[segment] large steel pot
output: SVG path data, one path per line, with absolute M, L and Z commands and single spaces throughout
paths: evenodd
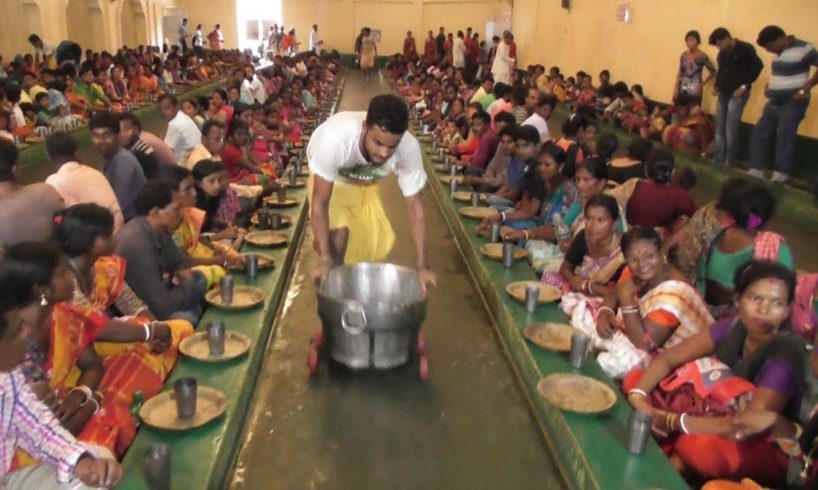
M 392 368 L 408 362 L 426 313 L 426 302 L 415 270 L 391 264 L 375 263 L 360 263 L 331 269 L 327 279 L 318 290 L 318 312 L 323 324 L 324 335 L 330 354 L 334 360 L 353 369 L 373 368 L 382 369 Z

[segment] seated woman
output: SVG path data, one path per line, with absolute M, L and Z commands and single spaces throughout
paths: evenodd
M 671 123 L 663 129 L 662 138 L 663 143 L 675 150 L 693 152 L 698 154 L 705 152 L 715 137 L 715 129 L 701 108 L 696 104 L 684 93 L 678 95 L 672 110 Z
M 710 237 L 699 259 L 696 277 L 696 285 L 702 293 L 711 310 L 711 314 L 717 319 L 731 311 L 734 305 L 734 272 L 743 264 L 751 259 L 776 261 L 791 269 L 793 268 L 793 257 L 790 249 L 782 236 L 775 232 L 763 231 L 764 226 L 772 219 L 775 209 L 775 198 L 766 187 L 748 180 L 742 180 L 735 184 L 725 185 L 717 205 L 721 225 L 714 236 Z
M 23 371 L 34 392 L 52 408 L 64 427 L 82 441 L 103 447 L 113 455 L 122 455 L 135 437 L 137 422 L 129 411 L 135 389 L 140 390 L 145 383 L 141 376 L 135 378 L 133 368 L 122 371 L 123 365 L 116 373 L 107 372 L 105 364 L 94 348 L 95 341 L 141 330 L 143 341 L 151 341 L 144 332 L 156 331 L 156 328 L 138 326 L 111 319 L 94 308 L 70 303 L 74 292 L 73 277 L 58 248 L 51 244 L 25 242 L 8 250 L 3 260 L 14 267 L 28 271 L 28 279 L 41 295 L 39 303 L 30 316 L 32 335 L 27 342 L 27 360 Z M 35 462 L 27 455 L 19 452 L 15 458 L 15 466 L 21 467 Z M 160 350 L 166 350 L 170 342 L 169 336 L 165 339 L 154 338 L 153 345 Z M 153 394 L 160 392 L 163 384 L 160 379 Z
M 621 240 L 621 248 L 626 264 L 616 285 L 608 289 L 602 302 L 587 301 L 581 306 L 576 297 L 564 299 L 565 310 L 571 315 L 573 325 L 592 337 L 595 345 L 603 350 L 597 358 L 604 371 L 613 378 L 620 378 L 633 368 L 646 365 L 651 353 L 677 344 L 687 337 L 709 328 L 713 320 L 699 294 L 678 271 L 664 261 L 661 238 L 653 228 L 637 227 L 624 234 Z M 590 281 L 588 288 L 598 289 Z
M 619 208 L 614 198 L 601 194 L 596 194 L 587 201 L 584 208 L 585 228 L 573 237 L 558 272 L 546 271 L 542 277 L 542 281 L 555 286 L 566 292 L 575 291 L 590 297 L 602 297 L 609 293 L 612 286 L 618 278 L 624 265 L 624 259 L 619 245 L 620 235 L 616 230 L 616 223 L 619 218 Z
M 196 201 L 196 208 L 201 209 L 205 212 L 200 231 L 206 232 L 235 229 L 238 224 L 243 221 L 242 204 L 236 192 L 231 186 L 225 170 L 221 163 L 213 160 L 202 160 L 193 167 L 192 174 L 195 180 L 197 196 Z
M 158 175 L 159 180 L 170 185 L 175 189 L 174 199 L 178 201 L 183 209 L 183 220 L 180 226 L 173 234 L 174 242 L 190 256 L 193 269 L 201 272 L 207 279 L 210 287 L 216 284 L 225 274 L 225 266 L 229 264 L 242 264 L 241 257 L 237 251 L 241 246 L 246 231 L 233 226 L 229 226 L 207 238 L 202 238 L 201 233 L 206 217 L 206 212 L 195 207 L 197 199 L 196 183 L 192 174 L 187 168 L 179 166 L 163 166 Z M 230 244 L 222 244 L 221 240 L 227 240 Z
M 680 224 L 680 218 L 689 218 L 696 211 L 697 206 L 686 190 L 672 181 L 675 164 L 675 159 L 672 153 L 666 150 L 653 150 L 648 156 L 646 161 L 647 179 L 638 181 L 627 203 L 627 222 L 634 226 L 643 226 L 668 229 L 669 234 L 673 232 L 674 225 Z
M 208 118 L 218 120 L 227 126 L 232 122 L 235 109 L 228 104 L 228 97 L 225 89 L 220 88 L 214 90 L 210 98 L 210 102 L 207 113 Z
M 806 353 L 804 342 L 790 331 L 789 318 L 796 284 L 794 273 L 779 263 L 751 260 L 737 269 L 734 277 L 738 317 L 717 321 L 711 329 L 701 332 L 666 350 L 653 360 L 644 371 L 629 374 L 622 385 L 634 409 L 652 415 L 654 431 L 663 437 L 660 441 L 675 467 L 696 487 L 705 479 L 720 478 L 735 480 L 750 478 L 765 486 L 785 488 L 789 454 L 797 447 L 797 420 L 805 385 Z
M 609 164 L 608 172 L 608 176 L 611 181 L 621 185 L 632 178 L 644 178 L 646 174 L 645 171 L 645 162 L 649 153 L 652 151 L 653 144 L 650 140 L 643 138 L 639 138 L 632 141 L 629 145 L 627 151 L 627 156 L 612 159 Z
M 27 345 L 36 342 L 32 337 L 41 335 L 37 328 L 41 323 L 39 302 L 44 291 L 36 283 L 35 278 L 40 268 L 38 263 L 29 268 L 28 261 L 18 261 L 13 258 L 18 255 L 18 250 L 11 246 L 10 256 L 0 264 L 0 288 L 4 296 L 0 308 L 0 377 L 4 386 L 3 395 L 4 423 L 0 431 L 5 451 L 0 473 L 0 484 L 7 490 L 39 488 L 67 488 L 66 482 L 70 480 L 71 488 L 83 489 L 115 486 L 121 477 L 123 471 L 108 449 L 94 444 L 80 443 L 63 426 L 51 408 L 56 397 L 49 386 L 39 386 L 37 394 L 26 382 L 25 376 L 31 365 L 26 363 Z M 15 452 L 22 455 L 24 451 L 43 462 L 39 465 L 32 464 L 20 469 L 20 457 L 14 457 Z M 94 411 L 97 399 L 84 409 Z M 47 395 L 49 406 L 40 400 Z
M 264 185 L 275 176 L 275 170 L 266 165 L 258 165 L 252 162 L 248 155 L 249 134 L 248 127 L 244 122 L 237 118 L 230 124 L 227 136 L 227 141 L 221 155 L 222 161 L 230 182 L 248 185 Z

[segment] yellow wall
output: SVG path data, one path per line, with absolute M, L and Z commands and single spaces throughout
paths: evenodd
M 203 24 L 202 32 L 205 37 L 204 41 L 207 46 L 207 34 L 213 30 L 215 24 L 219 23 L 225 39 L 225 47 L 230 48 L 236 48 L 238 44 L 237 15 L 236 0 L 176 0 L 175 3 L 183 14 L 189 19 L 188 26 L 188 31 L 191 36 L 194 32 L 197 24 Z M 177 32 L 163 34 L 167 39 L 176 44 Z
M 337 49 L 342 52 L 352 52 L 357 34 L 363 26 L 382 30 L 382 38 L 378 48 L 380 54 L 387 55 L 401 51 L 407 30 L 412 30 L 419 50 L 423 50 L 423 42 L 429 29 L 433 29 L 436 34 L 439 27 L 444 26 L 448 31 L 460 29 L 464 30 L 470 26 L 483 37 L 486 23 L 498 17 L 511 15 L 512 0 L 282 0 L 284 24 L 288 27 L 295 27 L 304 48 L 313 23 L 318 25 L 327 49 Z
M 670 101 L 680 53 L 685 47 L 683 37 L 689 29 L 698 29 L 703 39 L 703 49 L 714 59 L 718 51 L 706 44 L 708 35 L 715 27 L 724 26 L 736 37 L 753 44 L 760 29 L 769 24 L 776 24 L 800 38 L 818 45 L 818 0 L 651 0 L 571 0 L 571 11 L 561 9 L 559 0 L 514 0 L 513 29 L 518 46 L 518 57 L 523 67 L 529 64 L 558 65 L 567 75 L 583 69 L 596 76 L 602 68 L 609 68 L 613 79 L 642 84 L 647 96 L 655 100 Z M 754 123 L 759 117 L 765 101 L 762 89 L 768 78 L 771 55 L 758 48 L 765 67 L 744 113 L 744 121 Z M 818 138 L 818 103 L 813 102 L 798 133 Z M 631 5 L 632 21 L 626 24 L 616 22 L 616 9 L 622 2 Z M 712 112 L 715 103 L 707 93 L 704 106 Z M 818 87 L 813 92 L 813 98 L 818 100 Z

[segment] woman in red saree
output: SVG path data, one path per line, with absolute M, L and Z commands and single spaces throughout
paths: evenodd
M 674 465 L 695 486 L 709 479 L 740 480 L 748 477 L 763 485 L 778 488 L 785 486 L 789 456 L 799 452 L 797 421 L 802 398 L 806 392 L 804 374 L 807 363 L 804 341 L 789 330 L 789 319 L 796 283 L 794 273 L 779 263 L 753 260 L 738 269 L 734 278 L 738 316 L 716 322 L 709 331 L 703 331 L 662 352 L 644 371 L 635 371 L 626 376 L 623 386 L 633 407 L 652 416 L 654 429 Z
M 66 317 L 63 322 L 54 322 L 55 331 L 69 331 L 83 324 L 92 343 L 94 353 L 101 359 L 105 372 L 101 384 L 105 402 L 129 410 L 135 392 L 140 391 L 148 398 L 160 392 L 178 357 L 178 343 L 193 332 L 193 326 L 185 320 L 158 322 L 147 307 L 125 283 L 126 262 L 122 258 L 110 255 L 113 222 L 108 210 L 93 204 L 79 204 L 61 211 L 56 218 L 55 235 L 66 256 L 65 263 L 70 273 L 74 293 L 70 301 L 72 318 Z M 120 420 L 118 434 L 111 448 L 115 454 L 123 454 L 135 435 L 136 420 L 131 424 Z M 65 365 L 72 356 L 69 350 L 60 364 Z M 55 339 L 61 339 L 66 334 L 59 334 Z M 85 322 L 79 321 L 78 317 L 85 317 Z
M 74 293 L 72 277 L 65 260 L 56 245 L 43 243 L 28 243 L 8 250 L 4 260 L 7 264 L 24 270 L 41 297 L 39 305 L 29 311 L 25 322 L 32 327 L 32 335 L 27 341 L 27 354 L 23 368 L 28 382 L 45 403 L 50 406 L 64 427 L 83 441 L 99 447 L 105 452 L 121 456 L 134 438 L 137 424 L 130 412 L 131 397 L 122 397 L 129 386 L 123 382 L 130 379 L 116 376 L 116 372 L 107 371 L 105 363 L 95 350 L 94 342 L 99 339 L 117 340 L 121 330 L 134 328 L 120 321 L 113 321 L 97 310 L 70 302 Z M 35 462 L 23 452 L 18 452 L 15 458 L 16 468 Z M 158 348 L 166 340 L 157 338 L 154 345 Z M 152 327 L 148 326 L 143 331 L 150 331 Z M 141 385 L 131 387 L 141 389 Z

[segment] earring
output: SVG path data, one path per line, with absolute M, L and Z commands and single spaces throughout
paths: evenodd
M 45 295 L 41 295 L 40 306 L 47 306 L 49 303 Z

